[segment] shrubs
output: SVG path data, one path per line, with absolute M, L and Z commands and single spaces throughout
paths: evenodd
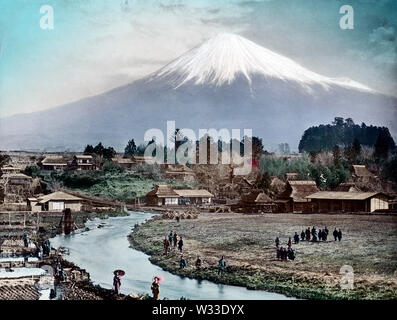
M 295 172 L 299 174 L 299 179 L 306 180 L 311 179 L 315 180 L 317 185 L 322 189 L 328 189 L 337 187 L 339 184 L 347 181 L 349 177 L 348 165 L 344 166 L 341 164 L 337 165 L 331 164 L 327 165 L 321 164 L 325 162 L 324 157 L 316 157 L 321 159 L 319 164 L 316 160 L 313 164 L 305 153 L 302 157 L 289 159 L 267 156 L 262 157 L 260 161 L 260 168 L 263 172 L 267 172 L 271 176 L 276 176 L 282 179 L 285 178 L 286 173 L 291 172 Z

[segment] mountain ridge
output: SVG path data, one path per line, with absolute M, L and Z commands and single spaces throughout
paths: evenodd
M 87 144 L 95 144 L 100 141 L 121 151 L 129 139 L 133 138 L 137 141 L 142 141 L 145 131 L 151 128 L 164 128 L 166 120 L 176 120 L 176 127 L 197 129 L 202 128 L 250 128 L 254 130 L 253 134 L 262 137 L 266 145 L 288 142 L 292 149 L 297 149 L 298 142 L 305 129 L 315 124 L 328 123 L 338 116 L 353 118 L 357 122 L 388 126 L 393 135 L 397 136 L 397 99 L 383 95 L 374 91 L 335 83 L 320 75 L 320 82 L 314 81 L 318 75 L 309 71 L 309 76 L 314 75 L 312 81 L 303 82 L 274 77 L 264 76 L 244 67 L 248 74 L 240 73 L 241 62 L 237 63 L 238 67 L 212 77 L 207 68 L 201 69 L 188 63 L 194 72 L 190 74 L 190 68 L 184 69 L 181 61 L 192 59 L 191 51 L 203 45 L 194 48 L 157 71 L 143 78 L 103 93 L 43 111 L 0 119 L 0 148 L 11 150 L 38 149 L 47 151 L 69 149 L 80 151 Z M 207 65 L 207 53 L 192 56 L 201 68 L 201 62 L 194 58 L 200 57 Z M 212 57 L 219 59 L 218 48 Z M 243 39 L 243 46 L 250 40 Z M 222 47 L 222 40 L 218 45 Z

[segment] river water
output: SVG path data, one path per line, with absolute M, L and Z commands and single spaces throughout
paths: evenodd
M 121 292 L 125 294 L 134 293 L 147 293 L 151 295 L 150 289 L 153 275 L 163 275 L 164 281 L 161 285 L 160 298 L 179 299 L 183 296 L 188 299 L 229 300 L 276 300 L 291 299 L 283 295 L 264 291 L 251 290 L 241 287 L 218 284 L 207 281 L 202 281 L 174 275 L 149 262 L 149 256 L 137 250 L 131 248 L 127 238 L 136 223 L 140 224 L 151 217 L 152 213 L 130 212 L 129 216 L 111 218 L 104 220 L 96 219 L 85 223 L 91 231 L 79 232 L 67 236 L 59 235 L 50 240 L 53 247 L 64 247 L 69 249 L 69 254 L 64 258 L 89 272 L 92 282 L 106 288 L 112 288 L 113 274 L 114 269 L 122 269 L 127 273 L 122 277 Z M 104 224 L 102 228 L 97 227 Z

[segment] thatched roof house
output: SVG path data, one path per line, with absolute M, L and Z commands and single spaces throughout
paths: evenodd
M 316 184 L 314 180 L 293 180 L 291 181 L 287 181 L 286 189 L 284 193 L 280 195 L 276 202 L 278 205 L 277 211 L 282 212 L 294 212 L 299 213 L 309 211 L 312 209 L 308 205 L 309 199 L 305 198 L 309 195 L 319 191 Z
M 273 200 L 266 194 L 262 190 L 258 189 L 254 189 L 249 192 L 241 197 L 241 201 L 232 209 L 239 212 L 247 213 L 252 212 L 273 212 L 276 206 Z
M 257 189 L 250 192 L 249 194 L 245 195 L 242 196 L 242 203 L 251 204 L 256 204 L 256 205 L 260 204 L 269 203 L 273 203 L 273 200 L 266 194 L 261 190 Z
M 290 198 L 295 202 L 307 202 L 307 201 L 306 197 L 309 195 L 319 191 L 315 182 L 316 181 L 310 180 L 296 180 L 294 181 L 288 181 L 288 185 L 289 185 L 291 189 Z
M 375 175 L 368 170 L 365 165 L 352 165 L 350 169 L 350 173 L 353 180 L 356 181 L 368 181 L 372 178 L 375 178 Z
M 354 183 L 350 182 L 345 182 L 347 183 L 342 183 L 336 188 L 332 191 L 352 192 L 359 192 L 360 190 L 356 187 Z

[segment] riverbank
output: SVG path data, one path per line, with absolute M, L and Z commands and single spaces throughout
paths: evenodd
M 155 218 L 136 228 L 129 237 L 131 245 L 151 256 L 151 262 L 172 273 L 192 278 L 208 280 L 214 282 L 242 286 L 252 289 L 274 292 L 305 299 L 397 299 L 397 281 L 395 275 L 397 264 L 395 249 L 397 242 L 397 216 L 370 216 L 313 214 L 309 215 L 288 214 L 247 215 L 232 213 L 201 213 L 197 219 L 171 220 Z M 332 232 L 335 227 L 343 229 L 344 236 L 341 242 L 335 242 L 330 236 L 327 242 L 322 243 L 302 242 L 293 246 L 297 253 L 297 260 L 284 262 L 276 260 L 274 241 L 277 235 L 284 246 L 289 238 L 309 226 L 326 227 Z M 180 253 L 173 251 L 166 256 L 163 249 L 163 238 L 172 230 L 183 236 L 184 242 L 183 256 L 188 260 L 188 268 L 179 270 Z M 354 271 L 354 290 L 340 289 L 340 268 L 344 265 L 351 265 Z M 217 273 L 217 263 L 223 254 L 230 265 L 228 272 L 220 277 Z M 204 262 L 201 270 L 195 270 L 194 263 L 198 254 Z
M 57 214 L 49 214 L 40 216 L 40 226 L 37 231 L 35 225 L 36 221 L 34 215 L 27 219 L 25 228 L 20 227 L 15 228 L 11 227 L 6 224 L 0 225 L 0 253 L 6 254 L 16 254 L 21 256 L 24 254 L 31 254 L 34 250 L 27 250 L 24 246 L 22 238 L 24 233 L 28 233 L 33 242 L 40 243 L 55 236 L 59 233 L 59 222 L 63 213 Z M 66 282 L 59 284 L 59 290 L 63 293 L 59 298 L 63 300 L 121 300 L 138 299 L 142 298 L 134 295 L 115 295 L 113 291 L 93 284 L 87 276 L 83 279 L 76 279 L 74 276 L 69 278 Z M 14 295 L 0 295 L 0 299 L 37 299 L 39 296 L 35 284 L 33 280 L 26 284 L 27 278 L 0 279 L 0 292 L 12 291 Z M 90 220 L 97 218 L 105 220 L 111 217 L 124 216 L 129 214 L 125 212 L 122 211 L 118 212 L 111 212 L 91 213 L 83 212 L 73 213 L 73 221 L 78 229 L 85 229 L 85 223 Z M 59 261 L 64 269 L 69 269 L 73 274 L 80 273 L 86 274 L 85 270 L 80 269 L 79 267 L 67 261 L 53 249 L 51 255 L 38 262 L 38 266 L 45 265 L 49 265 L 55 268 L 56 261 Z M 19 268 L 19 264 L 11 262 L 8 267 Z

